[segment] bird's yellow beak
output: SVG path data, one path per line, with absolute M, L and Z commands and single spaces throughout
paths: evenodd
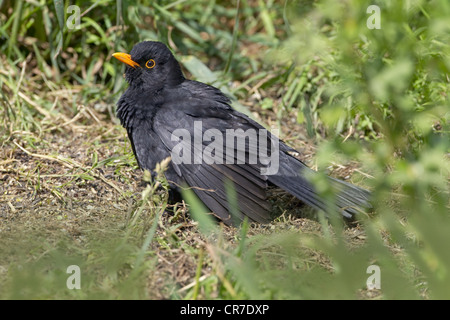
M 118 52 L 111 55 L 113 56 L 113 57 L 126 64 L 134 68 L 137 66 L 139 66 L 139 64 L 131 59 L 131 55 L 126 53 Z

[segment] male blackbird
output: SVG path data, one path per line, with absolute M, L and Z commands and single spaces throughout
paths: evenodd
M 368 191 L 342 181 L 329 177 L 329 182 L 335 192 L 335 201 L 331 204 L 319 195 L 309 178 L 315 172 L 291 155 L 294 150 L 278 140 L 260 124 L 232 108 L 229 99 L 217 88 L 195 81 L 185 79 L 178 63 L 168 48 L 162 42 L 147 41 L 135 44 L 130 54 L 114 52 L 113 56 L 127 65 L 125 76 L 130 85 L 118 102 L 117 116 L 126 129 L 136 158 L 140 167 L 152 171 L 159 162 L 170 156 L 171 161 L 165 174 L 172 187 L 177 190 L 182 187 L 190 187 L 202 202 L 219 218 L 226 224 L 240 223 L 246 215 L 251 221 L 266 223 L 270 220 L 270 205 L 266 198 L 267 186 L 273 185 L 285 190 L 312 207 L 326 211 L 339 211 L 343 216 L 350 218 L 362 210 L 370 207 Z M 229 213 L 237 211 L 229 207 L 227 192 L 226 181 L 231 181 L 236 193 L 239 212 L 237 218 Z

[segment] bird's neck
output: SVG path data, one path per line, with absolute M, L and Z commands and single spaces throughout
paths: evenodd
M 184 81 L 185 81 L 185 77 L 183 75 L 181 68 L 179 64 L 175 59 L 174 57 L 171 57 L 172 61 L 169 62 L 171 67 L 170 68 L 169 72 L 167 73 L 166 84 L 171 87 L 179 85 Z

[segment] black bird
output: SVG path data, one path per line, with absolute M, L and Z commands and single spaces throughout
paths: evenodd
M 270 205 L 266 198 L 266 192 L 269 185 L 274 185 L 287 191 L 305 203 L 317 209 L 337 211 L 349 219 L 362 210 L 370 207 L 368 191 L 340 180 L 329 177 L 329 181 L 336 193 L 335 202 L 330 206 L 319 194 L 308 178 L 314 171 L 290 154 L 295 150 L 278 140 L 260 124 L 230 107 L 230 101 L 219 89 L 200 82 L 189 80 L 184 77 L 180 66 L 167 46 L 160 42 L 146 41 L 135 45 L 129 54 L 115 52 L 113 56 L 127 65 L 125 75 L 129 86 L 118 102 L 117 115 L 127 132 L 136 158 L 140 167 L 152 171 L 159 162 L 172 155 L 172 159 L 165 174 L 172 187 L 177 190 L 182 186 L 189 186 L 207 207 L 226 224 L 234 224 L 243 220 L 246 215 L 252 221 L 263 223 L 270 221 Z M 232 217 L 230 212 L 234 212 L 229 206 L 225 184 L 227 180 L 233 183 L 236 191 L 239 213 L 239 217 Z

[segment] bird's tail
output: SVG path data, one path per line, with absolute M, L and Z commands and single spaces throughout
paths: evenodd
M 327 197 L 317 191 L 317 189 L 311 181 L 309 177 L 317 173 L 295 158 L 286 154 L 287 158 L 280 162 L 280 166 L 278 174 L 267 177 L 269 181 L 279 187 L 287 191 L 305 203 L 315 208 L 326 212 L 333 211 L 338 211 L 347 218 L 352 218 L 357 214 L 363 212 L 372 207 L 370 203 L 370 192 L 364 189 L 346 182 L 331 177 L 327 177 L 329 183 L 333 192 L 334 201 L 331 204 Z
M 336 204 L 344 216 L 350 218 L 354 216 L 359 213 L 366 211 L 368 209 L 373 208 L 369 201 L 370 197 L 370 192 L 367 190 L 344 181 L 340 180 L 330 177 L 328 177 L 331 184 L 333 190 L 336 190 Z

